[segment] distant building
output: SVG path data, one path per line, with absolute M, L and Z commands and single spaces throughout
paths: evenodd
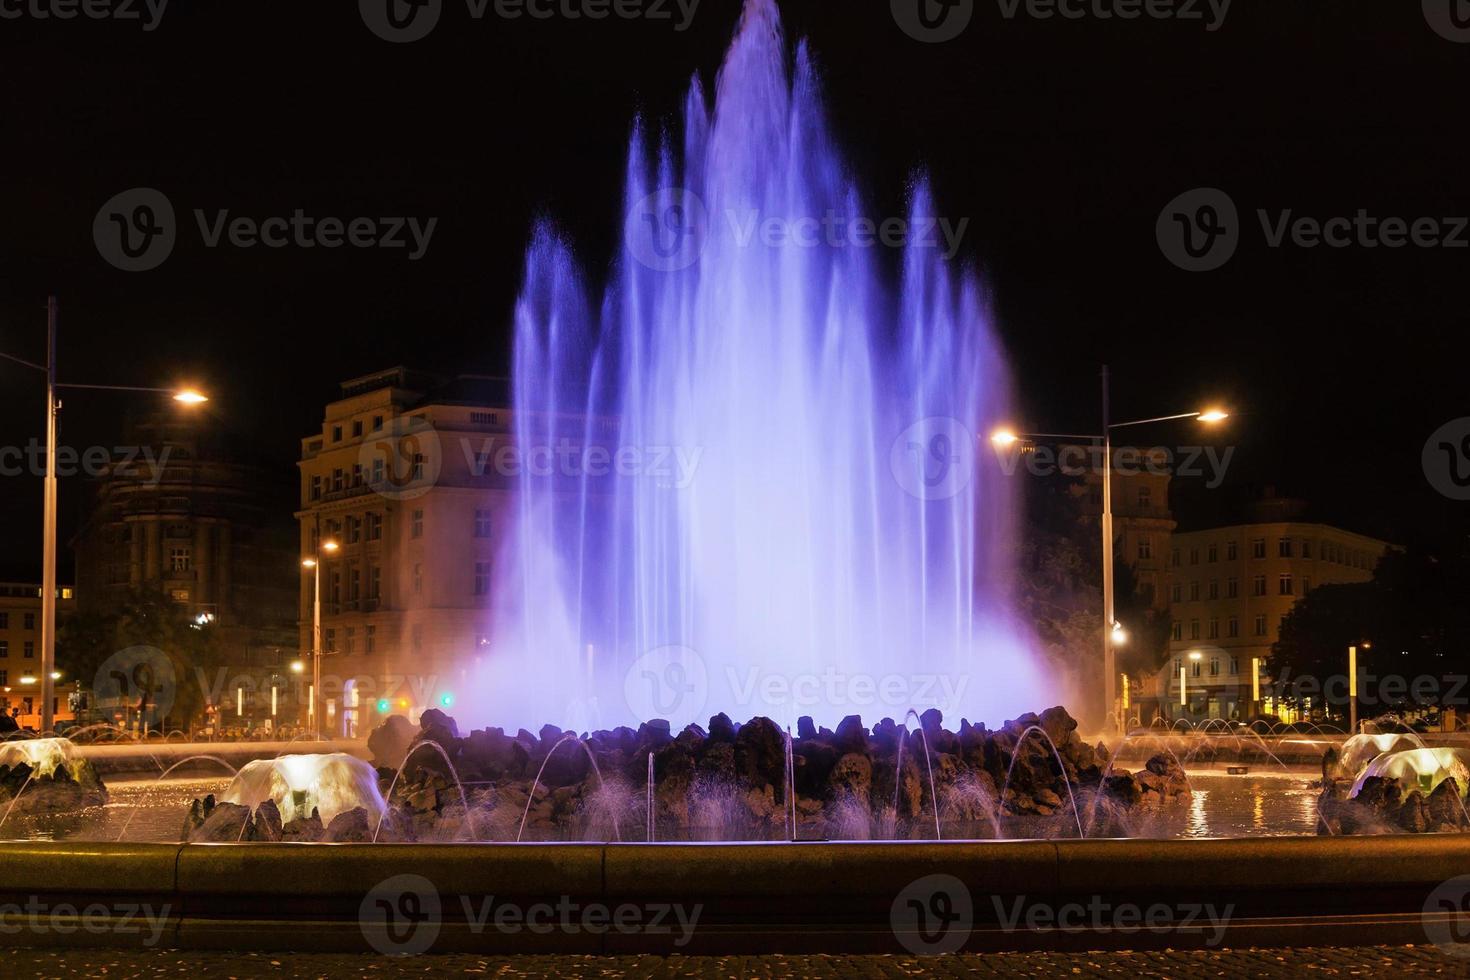
M 38 728 L 40 719 L 40 697 L 41 587 L 32 583 L 0 583 L 0 711 L 15 718 L 22 727 Z M 53 705 L 57 721 L 68 720 L 71 716 L 66 695 L 73 679 L 63 677 L 57 684 Z M 69 585 L 57 589 L 57 621 L 65 619 L 76 607 L 74 591 Z
M 1168 559 L 1171 538 L 1177 525 L 1169 506 L 1171 463 L 1165 450 L 1115 447 L 1112 500 L 1115 557 L 1132 566 L 1141 593 L 1155 610 L 1168 609 L 1169 569 Z M 1073 492 L 1083 496 L 1084 513 L 1097 521 L 1101 518 L 1103 499 L 1101 449 L 1096 446 L 1074 446 L 1061 449 L 1089 453 L 1086 475 L 1074 485 Z
M 295 651 L 295 551 L 291 541 L 289 476 L 253 458 L 208 417 L 177 410 L 150 415 L 127 426 L 125 440 L 139 451 L 129 457 L 116 457 L 90 487 L 90 500 L 73 543 L 80 607 L 83 612 L 103 612 L 122 604 L 131 590 L 158 590 L 186 608 L 188 615 L 216 626 L 226 662 L 235 667 L 274 667 Z
M 1386 542 L 1327 525 L 1289 519 L 1299 514 L 1290 501 L 1270 501 L 1280 519 L 1174 534 L 1170 547 L 1172 631 L 1168 661 L 1138 695 L 1166 718 L 1247 718 L 1253 691 L 1253 662 L 1268 658 L 1282 622 L 1298 601 L 1320 585 L 1370 582 L 1380 558 L 1392 547 Z M 1279 714 L 1282 708 L 1270 699 L 1269 677 L 1261 677 L 1262 711 Z M 1185 705 L 1180 699 L 1181 669 L 1184 673 Z
M 313 598 L 320 572 L 323 728 L 334 733 L 362 734 L 379 722 L 386 710 L 416 718 L 425 707 L 451 706 L 471 664 L 489 646 L 492 621 L 491 598 L 496 552 L 509 521 L 516 480 L 495 464 L 496 453 L 510 441 L 509 385 L 503 379 L 469 376 L 449 380 L 399 367 L 341 383 L 341 396 L 326 407 L 321 431 L 301 440 L 299 543 L 301 557 L 319 559 L 317 570 L 303 570 L 299 594 L 299 650 L 309 665 L 313 642 Z M 322 548 L 324 541 L 338 545 L 333 553 Z

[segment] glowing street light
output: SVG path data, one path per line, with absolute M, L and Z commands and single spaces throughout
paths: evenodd
M 301 660 L 295 660 L 290 663 L 290 671 L 295 674 L 300 674 L 304 672 L 305 666 Z
M 1020 437 L 1012 430 L 1007 428 L 997 430 L 992 434 L 991 439 L 992 443 L 999 447 L 1008 447 L 1013 445 L 1019 441 Z
M 321 688 L 321 663 L 322 651 L 321 646 L 320 553 L 331 554 L 337 552 L 340 546 L 335 540 L 328 539 L 318 543 L 318 555 L 302 559 L 302 567 L 313 572 L 313 640 L 312 653 L 313 681 L 309 695 L 308 709 L 314 734 L 318 740 L 321 736 L 320 716 L 316 704 L 316 694 Z M 299 661 L 292 664 L 292 670 L 298 672 Z
M 209 402 L 210 398 L 196 389 L 188 388 L 177 391 L 173 395 L 173 400 L 180 403 L 188 405 L 197 405 Z
M 1111 635 L 1112 641 L 1115 646 L 1119 646 L 1126 645 L 1129 635 L 1121 623 L 1114 622 Z
M 1197 419 L 1201 423 L 1212 424 L 1221 422 L 1231 418 L 1228 413 L 1219 409 L 1209 409 L 1198 414 Z

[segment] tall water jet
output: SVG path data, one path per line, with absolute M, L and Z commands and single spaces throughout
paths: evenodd
M 768 716 L 784 727 L 806 714 L 828 724 L 847 714 L 901 717 L 908 709 L 999 720 L 1016 705 L 1041 701 L 1046 688 L 1022 630 L 1009 619 L 1014 485 L 980 434 L 1007 415 L 1008 379 L 978 279 L 953 261 L 955 220 L 943 225 L 926 180 L 911 182 L 907 219 L 886 221 L 868 208 L 829 132 L 811 53 L 803 43 L 789 50 L 774 0 L 748 0 L 709 105 L 700 80 L 692 82 L 677 133 L 654 134 L 642 120 L 634 124 L 624 190 L 624 243 L 599 303 L 564 237 L 547 221 L 535 228 L 515 317 L 513 457 L 520 462 L 515 526 L 498 568 L 494 646 L 482 669 L 479 721 L 529 726 L 565 719 L 585 729 L 664 717 L 679 726 L 720 711 Z

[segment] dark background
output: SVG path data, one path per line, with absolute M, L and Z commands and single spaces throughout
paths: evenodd
M 1230 504 L 1268 485 L 1312 499 L 1316 517 L 1403 542 L 1462 535 L 1468 506 L 1445 500 L 1425 480 L 1419 454 L 1430 432 L 1466 410 L 1466 250 L 1268 249 L 1255 218 L 1257 207 L 1325 218 L 1366 209 L 1381 218 L 1468 215 L 1464 95 L 1470 51 L 1431 32 L 1417 3 L 1237 0 L 1217 33 L 1197 21 L 1004 20 L 994 0 L 979 0 L 974 23 L 953 43 L 923 45 L 902 34 L 883 0 L 782 0 L 789 35 L 809 37 L 823 66 L 832 118 L 876 214 L 901 214 L 908 175 L 919 166 L 933 174 L 940 214 L 971 219 L 966 248 L 992 290 L 1029 425 L 1064 431 L 1096 429 L 1098 365 L 1113 365 L 1116 417 L 1156 416 L 1220 401 L 1237 414 L 1214 438 L 1237 448 L 1225 489 L 1180 479 L 1175 504 L 1187 525 L 1230 516 Z M 475 20 L 454 0 L 428 40 L 392 46 L 369 34 L 352 2 L 172 2 L 156 32 L 116 21 L 0 20 L 0 351 L 42 359 L 46 293 L 60 293 L 62 380 L 147 385 L 194 381 L 215 394 L 208 410 L 288 472 L 341 380 L 402 362 L 439 371 L 506 372 L 511 315 L 530 221 L 550 213 L 569 230 L 590 269 L 605 269 L 616 247 L 626 139 L 635 112 L 672 121 L 692 72 L 711 80 L 739 15 L 735 0 L 703 0 L 690 31 L 677 33 L 668 21 Z M 194 207 L 263 219 L 301 207 L 316 217 L 411 215 L 440 218 L 427 257 L 410 263 L 403 251 L 204 248 L 192 226 Z M 1166 201 L 1199 185 L 1224 188 L 1241 209 L 1246 241 L 1224 270 L 1191 275 L 1167 263 L 1155 243 L 1154 223 Z M 162 189 L 186 223 L 173 256 L 157 271 L 129 274 L 106 265 L 92 244 L 92 219 L 108 197 L 137 185 Z M 35 579 L 39 566 L 40 479 L 0 478 L 0 574 Z M 65 444 L 116 444 L 126 411 L 152 406 L 147 396 L 72 392 L 62 416 Z M 0 363 L 0 445 L 20 446 L 43 433 L 40 378 Z M 63 536 L 74 526 L 82 488 L 62 482 Z M 1200 437 L 1188 427 L 1150 431 L 1147 443 L 1191 444 Z

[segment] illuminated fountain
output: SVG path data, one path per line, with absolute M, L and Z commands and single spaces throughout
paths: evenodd
M 107 790 L 92 764 L 81 756 L 71 742 L 64 738 L 34 738 L 0 742 L 0 827 L 12 812 L 45 811 L 65 811 L 103 804 L 107 801 Z
M 349 755 L 338 753 L 322 755 L 290 755 L 268 760 L 257 760 L 244 765 L 221 797 L 219 801 L 255 808 L 268 799 L 274 803 L 285 822 L 309 817 L 314 810 L 324 823 L 329 823 L 342 813 L 362 807 L 375 822 L 387 808 L 378 786 L 377 772 L 367 762 Z
M 679 727 L 721 710 L 769 716 L 784 728 L 805 713 L 829 725 L 858 708 L 852 686 L 894 681 L 860 709 L 873 718 L 939 707 L 948 716 L 999 721 L 1022 705 L 1054 700 L 1020 629 L 1009 618 L 1014 523 L 1012 487 L 993 454 L 977 452 L 976 434 L 1008 414 L 1008 375 L 977 277 L 953 263 L 927 181 L 913 180 L 904 249 L 875 247 L 865 202 L 829 132 L 810 50 L 788 48 L 774 0 L 749 0 L 710 101 L 696 78 L 676 132 L 662 134 L 640 119 L 633 127 L 624 192 L 624 244 L 601 296 L 550 221 L 534 229 L 515 318 L 515 438 L 523 461 L 512 542 L 501 559 L 496 600 L 501 624 L 479 682 L 473 723 L 537 727 L 548 720 L 586 730 L 664 717 Z M 828 693 L 800 704 L 771 679 L 835 678 Z

